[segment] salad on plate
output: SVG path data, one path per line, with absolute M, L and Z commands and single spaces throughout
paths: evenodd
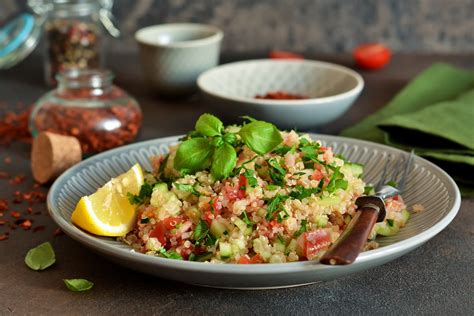
M 196 123 L 195 128 L 176 144 L 170 146 L 167 154 L 150 158 L 153 169 L 149 172 L 143 172 L 140 166 L 136 165 L 126 173 L 110 181 L 95 193 L 80 200 L 72 216 L 72 222 L 83 229 L 97 235 L 115 236 L 138 251 L 149 255 L 173 259 L 215 263 L 280 263 L 319 259 L 338 238 L 351 220 L 356 211 L 355 200 L 361 195 L 373 193 L 373 188 L 362 180 L 363 166 L 347 160 L 307 135 L 291 131 L 280 131 L 273 124 L 246 117 L 243 125 L 226 126 L 216 117 L 210 114 L 203 114 Z M 375 224 L 364 249 L 376 248 L 377 244 L 374 240 L 377 235 L 389 236 L 397 233 L 406 223 L 410 216 L 400 195 L 385 200 L 387 214 L 385 221 Z

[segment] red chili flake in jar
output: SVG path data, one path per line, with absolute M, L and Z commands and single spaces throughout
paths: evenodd
M 59 87 L 55 90 L 41 99 L 33 110 L 32 119 L 32 126 L 33 136 L 43 131 L 64 135 L 74 136 L 79 140 L 83 153 L 89 154 L 102 151 L 128 143 L 134 140 L 140 128 L 142 116 L 138 103 L 123 90 L 112 84 L 112 75 L 109 71 L 91 70 L 68 70 L 59 75 Z
M 0 241 L 2 241 L 8 239 L 8 235 L 7 234 L 3 234 L 1 235 L 0 236 Z
M 255 98 L 258 99 L 281 100 L 297 100 L 308 99 L 308 97 L 306 96 L 296 94 L 292 94 L 284 91 L 277 91 L 273 92 L 269 92 L 263 95 L 256 95 Z
M 22 217 L 21 216 L 21 213 L 17 211 L 13 211 L 10 213 L 11 217 L 18 218 Z

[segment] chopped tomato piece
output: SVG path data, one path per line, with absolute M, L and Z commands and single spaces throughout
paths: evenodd
M 239 188 L 237 196 L 240 199 L 244 198 L 245 196 L 246 191 L 247 181 L 246 177 L 244 175 L 240 175 L 239 180 L 239 184 L 238 182 Z
M 286 51 L 276 50 L 269 52 L 269 58 L 274 59 L 295 59 L 300 60 L 305 58 L 303 56 L 299 54 Z
M 181 223 L 183 221 L 182 217 L 178 216 L 176 217 L 169 217 L 162 220 L 163 223 L 165 228 L 169 230 L 173 229 L 175 228 L 177 224 Z
M 297 246 L 298 244 L 297 250 L 298 254 L 305 257 L 309 260 L 311 260 L 322 250 L 329 248 L 331 243 L 331 239 L 330 235 L 326 230 L 322 229 L 315 230 L 303 233 L 297 240 Z
M 157 223 L 154 230 L 150 233 L 149 237 L 153 238 L 157 238 L 159 242 L 163 245 L 165 245 L 167 241 L 166 236 L 166 231 L 165 224 L 162 222 L 164 221 L 161 221 Z
M 323 177 L 323 175 L 321 171 L 316 169 L 312 175 L 311 174 L 311 179 L 314 180 L 320 181 Z
M 250 263 L 253 264 L 264 263 L 264 261 L 262 257 L 258 254 L 254 255 L 250 260 Z
M 390 61 L 391 57 L 391 52 L 389 48 L 381 44 L 374 43 L 376 44 L 367 44 L 361 45 L 355 48 L 353 52 L 353 56 L 358 66 L 362 68 L 369 69 L 379 69 L 383 67 Z
M 251 260 L 249 256 L 248 255 L 244 255 L 240 257 L 237 263 L 240 264 L 250 264 L 251 262 Z

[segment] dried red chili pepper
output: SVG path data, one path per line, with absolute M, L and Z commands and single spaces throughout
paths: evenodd
M 263 95 L 256 95 L 255 98 L 258 99 L 281 100 L 295 100 L 308 99 L 308 97 L 302 95 L 294 94 L 289 93 L 284 91 L 277 91 L 273 92 L 269 92 Z

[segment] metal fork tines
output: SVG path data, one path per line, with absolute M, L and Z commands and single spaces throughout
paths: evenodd
M 380 178 L 374 189 L 378 192 L 379 196 L 383 198 L 387 196 L 393 195 L 393 191 L 396 190 L 398 194 L 404 191 L 407 180 L 407 178 L 412 166 L 414 157 L 414 153 L 413 149 L 407 157 L 402 157 L 402 158 L 390 156 L 389 159 L 385 165 Z M 396 186 L 387 185 L 388 181 L 392 181 L 396 183 Z M 404 153 L 403 156 L 407 156 Z M 393 163 L 394 159 L 396 161 Z M 391 171 L 388 169 L 392 169 Z

